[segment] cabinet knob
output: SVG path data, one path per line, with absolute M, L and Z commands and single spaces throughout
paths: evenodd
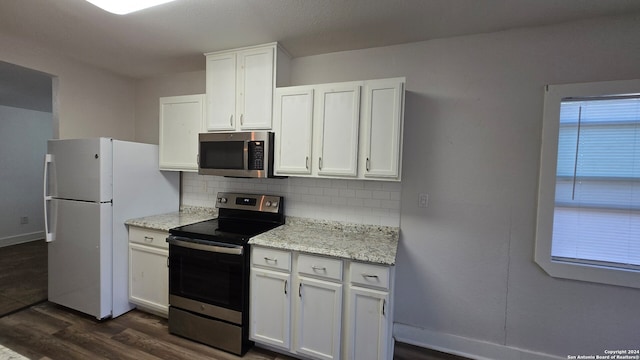
M 240 117 L 240 124 L 242 127 L 243 123 L 243 114 L 241 114 Z
M 305 164 L 307 171 L 309 168 L 309 158 L 310 157 L 306 156 L 305 160 Z
M 370 160 L 368 156 L 366 159 L 366 171 L 369 172 L 370 170 Z
M 233 114 L 231 114 L 230 117 L 230 126 L 233 126 Z
M 319 166 L 319 170 L 322 170 L 322 157 L 319 157 L 319 164 L 318 164 Z

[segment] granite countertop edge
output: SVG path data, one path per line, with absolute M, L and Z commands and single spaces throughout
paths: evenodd
M 357 224 L 293 217 L 287 217 L 285 225 L 279 227 L 251 238 L 248 243 L 272 248 L 334 257 L 383 265 L 395 265 L 399 238 L 399 228 L 386 226 Z
M 153 230 L 168 231 L 172 228 L 217 218 L 217 209 L 215 208 L 188 206 L 181 206 L 179 211 L 130 219 L 125 221 L 126 225 L 134 226 Z

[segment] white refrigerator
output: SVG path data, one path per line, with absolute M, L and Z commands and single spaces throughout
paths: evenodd
M 44 167 L 44 203 L 46 239 L 48 243 L 48 301 L 94 316 L 98 319 L 119 316 L 135 307 L 128 300 L 128 231 L 124 223 L 127 219 L 176 211 L 179 207 L 179 173 L 158 171 L 158 146 L 103 138 L 49 140 Z

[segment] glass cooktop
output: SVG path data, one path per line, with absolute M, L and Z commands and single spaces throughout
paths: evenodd
M 266 222 L 251 222 L 244 220 L 218 219 L 214 219 L 169 229 L 169 233 L 173 235 L 197 240 L 210 241 L 239 245 L 243 245 L 247 243 L 249 239 L 254 236 L 280 226 L 278 223 Z

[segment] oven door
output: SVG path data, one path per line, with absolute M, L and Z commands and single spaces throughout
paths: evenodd
M 168 239 L 169 245 L 169 283 L 170 305 L 180 307 L 180 305 L 172 303 L 171 299 L 186 299 L 212 305 L 226 309 L 242 312 L 244 303 L 243 295 L 246 285 L 244 280 L 246 276 L 245 255 L 242 247 L 226 244 L 207 244 L 191 242 L 171 235 Z

